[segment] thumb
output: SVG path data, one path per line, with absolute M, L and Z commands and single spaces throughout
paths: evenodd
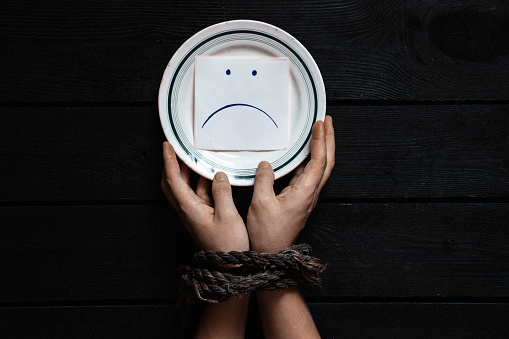
M 256 174 L 255 179 L 253 197 L 259 198 L 263 199 L 275 196 L 273 187 L 274 183 L 274 172 L 269 162 L 263 161 L 259 163 Z
M 221 217 L 221 215 L 229 211 L 232 209 L 236 209 L 233 200 L 231 187 L 228 178 L 226 174 L 222 172 L 217 172 L 214 177 L 212 184 L 212 195 L 214 202 L 214 208 L 217 216 Z

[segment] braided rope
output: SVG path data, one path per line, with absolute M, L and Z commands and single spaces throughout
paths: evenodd
M 317 258 L 310 256 L 311 248 L 308 244 L 302 244 L 283 249 L 275 254 L 261 253 L 250 251 L 239 252 L 235 251 L 227 252 L 205 250 L 194 254 L 194 262 L 198 264 L 241 265 L 227 272 L 222 272 L 200 267 L 182 266 L 179 270 L 182 275 L 181 294 L 181 302 L 191 303 L 199 301 L 214 303 L 224 301 L 233 296 L 256 290 L 264 290 L 269 291 L 294 287 L 305 282 L 309 282 L 321 288 L 319 274 L 325 270 L 325 266 L 319 263 Z

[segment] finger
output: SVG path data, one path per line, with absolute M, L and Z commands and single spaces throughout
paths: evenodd
M 197 184 L 196 191 L 196 195 L 201 199 L 208 205 L 212 207 L 213 205 L 213 201 L 211 197 L 211 181 L 205 178 L 200 176 L 200 177 Z
M 182 208 L 191 207 L 200 201 L 199 199 L 182 177 L 180 168 L 173 146 L 167 142 L 163 142 L 163 149 L 164 172 L 168 186 L 174 199 Z
M 294 171 L 293 176 L 289 183 L 289 187 L 290 186 L 294 185 L 304 172 L 305 166 L 306 166 L 306 162 L 302 162 Z
M 253 194 L 253 198 L 262 199 L 273 197 L 275 196 L 274 190 L 273 185 L 274 187 L 274 172 L 269 162 L 263 161 L 259 163 L 255 177 L 254 189 Z
M 228 212 L 236 211 L 232 196 L 232 192 L 230 184 L 228 178 L 226 174 L 222 172 L 215 173 L 212 183 L 212 195 L 214 203 L 215 216 L 220 217 L 224 216 Z
M 326 145 L 327 155 L 327 163 L 325 171 L 319 186 L 320 191 L 329 178 L 335 163 L 335 140 L 333 124 L 331 116 L 326 116 L 324 124 Z
M 165 170 L 163 169 L 161 181 L 161 187 L 164 194 L 167 199 L 173 207 L 173 208 L 177 209 L 178 207 L 179 206 L 175 203 L 175 199 L 172 194 L 167 181 L 166 177 Z
M 169 142 L 165 141 L 163 144 L 163 157 L 165 174 L 167 179 L 172 178 L 176 176 L 180 176 L 180 168 L 173 146 Z
M 185 183 L 189 186 L 191 185 L 191 171 L 189 167 L 183 162 L 182 161 L 178 161 L 180 166 L 180 171 L 181 177 Z
M 306 165 L 306 162 L 302 162 L 293 172 L 293 176 L 288 184 L 279 194 L 280 195 L 286 194 L 288 191 L 292 190 L 302 176 L 304 169 Z
M 304 170 L 301 180 L 299 180 L 298 185 L 313 190 L 317 189 L 323 176 L 327 163 L 327 153 L 325 137 L 324 125 L 322 121 L 317 121 L 314 125 L 312 130 L 311 145 L 311 158 Z
M 173 147 L 168 141 L 163 144 L 163 153 L 165 169 L 169 166 L 168 170 L 172 171 L 172 175 L 179 175 L 185 183 L 189 186 L 190 182 L 191 171 L 187 165 L 177 159 L 176 154 Z M 167 171 L 167 177 L 171 177 Z

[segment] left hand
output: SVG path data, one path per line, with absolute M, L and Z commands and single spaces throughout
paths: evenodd
M 230 183 L 225 173 L 221 172 L 216 173 L 212 183 L 203 177 L 199 178 L 195 193 L 190 186 L 190 169 L 184 164 L 178 161 L 174 149 L 170 143 L 163 142 L 163 151 L 164 167 L 161 184 L 164 194 L 179 215 L 182 222 L 198 247 L 205 249 L 219 251 L 249 251 L 249 239 L 245 225 L 234 204 Z

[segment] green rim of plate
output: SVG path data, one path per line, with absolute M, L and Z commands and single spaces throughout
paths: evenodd
M 178 118 L 177 101 L 180 83 L 189 66 L 194 63 L 194 56 L 220 44 L 237 40 L 253 40 L 270 46 L 276 49 L 289 58 L 291 63 L 295 65 L 303 76 L 301 66 L 303 67 L 311 85 L 312 91 L 312 97 L 314 102 L 312 123 L 316 121 L 318 112 L 317 92 L 315 83 L 312 75 L 308 67 L 299 54 L 286 43 L 278 38 L 265 32 L 247 29 L 239 29 L 220 32 L 203 40 L 193 47 L 181 60 L 173 73 L 168 91 L 168 117 L 171 128 L 176 140 L 187 155 L 196 163 L 202 161 L 211 166 L 211 172 L 215 172 L 215 168 L 229 173 L 232 178 L 243 180 L 255 178 L 256 168 L 252 168 L 240 169 L 227 167 L 216 163 L 207 158 L 197 151 L 187 138 L 184 140 L 180 139 L 179 131 L 184 135 Z M 312 124 L 309 123 L 309 112 L 308 110 L 307 120 L 302 132 L 294 146 L 287 151 L 283 156 L 271 163 L 274 168 L 274 173 L 282 169 L 294 160 L 306 145 L 311 135 L 311 130 Z M 290 56 L 285 50 L 276 45 L 271 45 L 263 41 L 250 38 L 246 35 L 242 39 L 226 40 L 219 40 L 217 44 L 213 45 L 208 48 L 201 50 L 204 45 L 217 39 L 236 34 L 234 35 L 244 34 L 258 36 L 269 39 L 278 43 L 292 53 Z M 308 82 L 303 75 L 304 82 L 308 91 L 307 95 L 311 100 Z M 172 92 L 177 81 L 178 85 L 177 90 L 175 94 Z M 185 67 L 185 71 L 181 75 L 180 70 Z M 299 147 L 297 151 L 291 152 L 295 147 Z M 308 101 L 308 109 L 311 108 L 311 103 Z M 284 161 L 281 165 L 277 163 Z M 298 60 L 297 64 L 294 58 Z M 305 137 L 304 141 L 300 140 Z M 172 97 L 176 99 L 172 101 Z

